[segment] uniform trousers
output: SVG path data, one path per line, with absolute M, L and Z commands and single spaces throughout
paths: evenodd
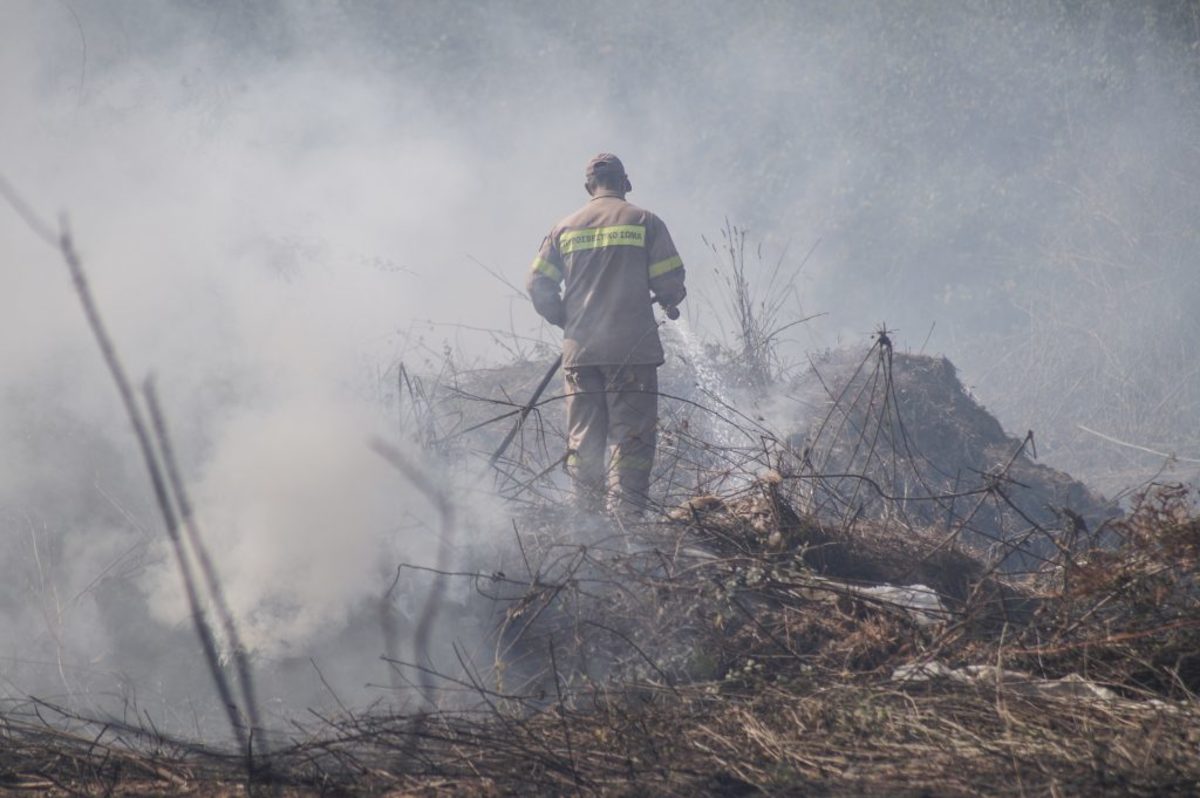
M 598 511 L 604 509 L 606 496 L 613 510 L 638 512 L 646 508 L 656 444 L 657 410 L 657 365 L 627 365 L 623 366 L 585 366 L 566 369 L 566 400 L 568 428 L 568 470 L 572 477 L 577 504 L 584 509 Z

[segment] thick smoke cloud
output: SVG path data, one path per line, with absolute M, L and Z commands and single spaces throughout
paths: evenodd
M 0 7 L 0 170 L 42 214 L 68 211 L 101 305 L 134 375 L 156 374 L 230 597 L 262 656 L 295 656 L 334 637 L 351 612 L 377 594 L 398 561 L 430 562 L 427 509 L 361 445 L 367 435 L 392 428 L 384 413 L 396 362 L 435 369 L 448 345 L 459 360 L 497 357 L 489 337 L 464 328 L 498 328 L 553 340 L 523 300 L 477 265 L 475 258 L 516 284 L 546 229 L 583 199 L 581 165 L 596 150 L 618 151 L 631 169 L 636 200 L 665 217 L 692 271 L 691 323 L 715 336 L 724 324 L 714 257 L 703 243 L 729 218 L 792 268 L 817 244 L 797 278 L 805 312 L 826 311 L 786 345 L 798 364 L 804 350 L 863 341 L 880 320 L 899 328 L 899 344 L 948 354 L 1010 427 L 1037 430 L 1044 456 L 1085 476 L 1111 477 L 1099 464 L 1126 454 L 1079 431 L 1078 423 L 1196 457 L 1200 379 L 1187 343 L 1196 339 L 1196 207 L 1200 207 L 1200 23 L 1194 3 L 657 3 L 652 6 L 538 2 L 495 4 L 100 2 L 11 0 Z M 0 513 L 5 554 L 0 626 L 11 657 L 108 672 L 161 669 L 163 640 L 187 648 L 186 617 L 127 429 L 59 263 L 13 213 L 0 213 L 4 290 L 0 296 Z M 1161 461 L 1132 453 L 1121 477 L 1144 475 Z M 118 609 L 151 622 L 158 636 L 123 627 Z M 10 677 L 15 690 L 33 689 L 33 666 Z

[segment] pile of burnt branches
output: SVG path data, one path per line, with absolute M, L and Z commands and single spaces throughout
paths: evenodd
M 1193 700 L 1200 689 L 1200 518 L 1196 514 L 1194 497 L 1180 485 L 1161 485 L 1139 494 L 1129 515 L 1106 526 L 1114 544 L 1102 546 L 1079 546 L 1073 538 L 1064 540 L 1053 566 L 1040 577 L 1051 600 L 1042 603 L 1034 623 L 1021 632 L 1020 662 L 1036 663 L 1048 672 L 1078 672 L 1139 692 Z
M 454 667 L 437 673 L 440 709 L 408 714 L 350 714 L 325 720 L 313 737 L 281 755 L 306 774 L 301 782 L 352 783 L 376 788 L 476 793 L 745 794 L 797 788 L 823 794 L 1158 794 L 1181 790 L 1200 776 L 1193 753 L 1200 738 L 1200 707 L 1166 662 L 1184 641 L 1149 635 L 1113 642 L 1102 658 L 1107 669 L 1070 669 L 1068 658 L 1037 660 L 1024 641 L 1038 639 L 1062 646 L 1064 614 L 1074 620 L 1078 638 L 1112 628 L 1118 617 L 1135 624 L 1144 598 L 1092 591 L 1090 613 L 1078 582 L 1063 582 L 1061 565 L 1033 579 L 1002 577 L 982 558 L 938 548 L 937 538 L 914 531 L 908 541 L 885 540 L 878 525 L 862 523 L 851 533 L 788 509 L 770 481 L 760 481 L 740 497 L 681 508 L 671 520 L 633 525 L 543 510 L 526 516 L 517 530 L 522 572 L 469 575 L 481 596 L 504 607 L 488 661 L 458 649 Z M 1156 497 L 1130 521 L 1131 546 L 1122 583 L 1163 576 L 1148 558 L 1166 544 L 1146 542 L 1151 517 L 1171 523 L 1160 531 L 1183 547 L 1195 522 L 1178 515 L 1180 496 Z M 1175 598 L 1174 612 L 1197 617 L 1195 591 Z M 909 593 L 876 582 L 908 574 Z M 1196 572 L 1173 547 L 1177 568 Z M 403 672 L 424 667 L 396 662 Z
M 349 780 L 383 789 L 500 793 L 673 794 L 700 791 L 736 794 L 797 788 L 823 794 L 1160 794 L 1183 790 L 1200 776 L 1193 753 L 1200 738 L 1200 709 L 1173 654 L 1184 651 L 1186 623 L 1134 637 L 1108 631 L 1140 622 L 1156 578 L 1185 587 L 1195 574 L 1194 517 L 1184 516 L 1178 492 L 1156 495 L 1128 521 L 1129 551 L 1108 552 L 1111 581 L 1104 590 L 1066 578 L 1062 561 L 1033 578 L 1002 577 L 982 558 L 939 548 L 937 538 L 914 530 L 910 541 L 883 540 L 878 525 L 861 523 L 850 533 L 788 509 L 769 480 L 738 497 L 682 507 L 672 520 L 632 525 L 543 510 L 524 517 L 518 536 L 523 573 L 470 574 L 481 596 L 505 606 L 488 662 L 458 651 L 455 667 L 436 674 L 441 709 L 417 713 L 352 715 L 326 719 L 315 736 L 282 756 L 306 756 L 307 779 Z M 1097 647 L 1096 665 L 1068 657 L 1066 630 Z M 1197 592 L 1184 590 L 1164 612 L 1197 618 Z M 1076 563 L 1094 562 L 1101 550 L 1075 550 Z M 876 582 L 908 574 L 908 591 Z M 1169 555 L 1175 571 L 1167 576 L 1153 558 Z M 396 662 L 402 671 L 424 667 Z M 1043 640 L 1040 653 L 1027 640 Z

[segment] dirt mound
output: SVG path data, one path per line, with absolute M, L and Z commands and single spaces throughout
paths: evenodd
M 807 477 L 802 486 L 803 505 L 819 517 L 901 519 L 907 526 L 943 530 L 969 544 L 1003 556 L 1006 569 L 1032 569 L 1045 560 L 1063 534 L 1092 535 L 1118 513 L 1113 505 L 1067 474 L 1036 462 L 1036 442 L 1032 431 L 1020 439 L 1007 434 L 996 419 L 963 387 L 952 363 L 945 358 L 895 353 L 884 335 L 869 352 L 842 350 L 825 356 L 791 386 L 789 392 L 805 411 L 788 439 L 799 460 L 797 472 Z

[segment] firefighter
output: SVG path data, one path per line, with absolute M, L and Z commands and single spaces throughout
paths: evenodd
M 672 318 L 685 295 L 685 269 L 664 223 L 655 215 L 624 200 L 632 187 L 621 160 L 608 152 L 592 157 L 585 170 L 585 188 L 591 198 L 584 206 L 558 223 L 544 240 L 530 270 L 526 286 L 537 312 L 551 324 L 563 328 L 563 366 L 565 374 L 568 435 L 567 467 L 572 476 L 577 505 L 596 512 L 608 506 L 618 512 L 640 513 L 646 509 L 656 440 L 657 408 L 657 368 L 665 361 L 651 302 L 658 302 Z

